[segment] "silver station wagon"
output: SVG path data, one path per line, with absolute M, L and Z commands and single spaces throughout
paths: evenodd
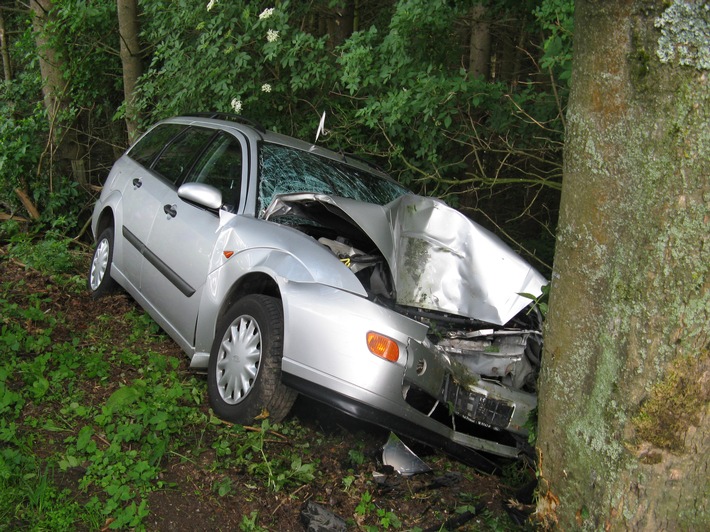
M 371 163 L 275 133 L 236 115 L 213 114 L 177 117 L 155 124 L 115 164 L 94 208 L 92 225 L 96 246 L 87 281 L 92 295 L 99 296 L 121 285 L 188 354 L 191 368 L 207 373 L 209 403 L 216 415 L 231 422 L 246 424 L 263 414 L 278 422 L 287 415 L 299 393 L 453 455 L 486 470 L 490 463 L 482 452 L 512 458 L 525 449 L 528 416 L 536 406 L 535 386 L 542 345 L 540 316 L 529 296 L 539 296 L 546 280 L 499 239 L 438 199 L 413 195 Z

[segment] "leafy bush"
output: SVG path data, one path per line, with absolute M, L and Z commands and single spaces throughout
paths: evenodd
M 75 272 L 80 261 L 80 254 L 74 247 L 72 240 L 61 233 L 53 230 L 40 237 L 34 233 L 26 232 L 21 232 L 13 228 L 14 224 L 3 224 L 2 228 L 7 228 L 8 233 L 13 232 L 9 236 L 8 254 L 24 264 L 45 274 L 53 275 L 66 274 Z

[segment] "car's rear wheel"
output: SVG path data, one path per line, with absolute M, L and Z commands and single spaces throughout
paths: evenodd
M 268 415 L 271 420 L 279 422 L 287 415 L 298 393 L 281 383 L 281 364 L 283 349 L 283 312 L 280 300 L 265 295 L 249 295 L 239 300 L 225 315 L 218 324 L 208 364 L 208 394 L 211 407 L 217 416 L 228 421 L 247 425 L 260 415 Z
M 100 297 L 113 291 L 116 287 L 115 281 L 111 278 L 110 274 L 113 257 L 114 237 L 114 229 L 110 227 L 103 230 L 99 236 L 91 262 L 88 274 L 88 287 L 93 297 Z

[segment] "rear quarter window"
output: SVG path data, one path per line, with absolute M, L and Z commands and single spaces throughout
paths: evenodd
M 183 131 L 187 126 L 176 124 L 163 124 L 154 128 L 134 144 L 128 152 L 128 156 L 143 166 L 149 167 L 157 156 L 168 142 Z
M 203 151 L 208 142 L 215 136 L 216 130 L 194 127 L 190 127 L 186 132 L 173 140 L 160 154 L 158 158 L 153 164 L 152 169 L 169 182 L 175 184 L 181 181 L 186 172 L 190 169 L 192 164 Z

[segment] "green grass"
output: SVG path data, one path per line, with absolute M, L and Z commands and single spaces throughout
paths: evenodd
M 179 369 L 179 359 L 156 352 L 151 345 L 166 338 L 154 322 L 144 312 L 132 311 L 123 316 L 97 316 L 81 333 L 71 330 L 72 340 L 57 342 L 58 330 L 73 329 L 64 316 L 53 309 L 51 297 L 29 293 L 23 282 L 0 284 L 0 530 L 50 530 L 142 528 L 149 511 L 148 498 L 150 492 L 172 488 L 161 478 L 168 461 L 193 460 L 212 447 L 216 452 L 215 469 L 232 469 L 246 474 L 257 485 L 276 491 L 310 482 L 316 477 L 315 464 L 302 462 L 300 448 L 274 444 L 274 440 L 300 429 L 296 423 L 275 426 L 266 421 L 251 430 L 218 422 L 205 411 L 205 384 L 199 377 Z M 69 241 L 33 244 L 25 239 L 11 247 L 13 259 L 45 274 L 63 279 L 65 287 L 79 285 L 67 265 Z M 120 346 L 105 329 L 114 320 L 122 320 L 131 330 Z M 233 487 L 226 480 L 214 487 L 219 495 L 227 495 Z M 245 520 L 241 528 L 257 530 L 256 514 Z M 45 255 L 49 251 L 59 258 L 54 271 Z M 61 478 L 79 478 L 68 487 L 62 486 Z

